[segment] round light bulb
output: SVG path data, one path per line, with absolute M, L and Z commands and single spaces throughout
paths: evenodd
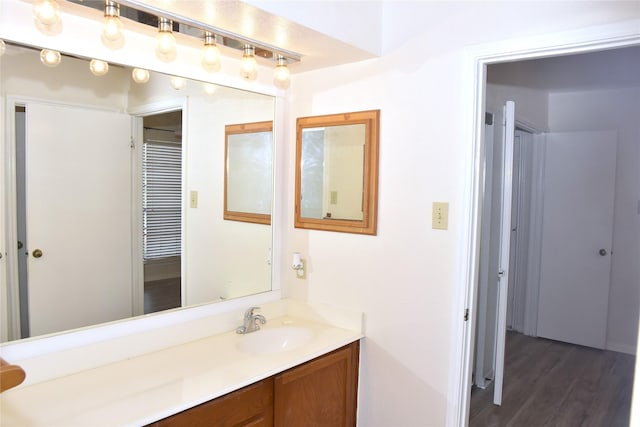
M 90 71 L 96 76 L 103 76 L 108 73 L 109 67 L 108 63 L 104 61 L 95 59 L 90 60 Z
M 142 84 L 148 82 L 150 75 L 149 77 L 149 73 L 147 70 L 138 68 L 134 68 L 132 71 L 132 77 L 135 82 L 138 83 Z
M 4 55 L 6 49 L 6 45 L 4 41 L 5 40 L 0 39 L 0 56 Z
M 257 77 L 257 62 L 254 56 L 244 54 L 241 63 L 241 68 L 240 73 L 242 77 L 248 80 L 255 80 Z
M 170 82 L 171 80 L 171 86 L 176 90 L 181 90 L 185 88 L 186 86 L 186 79 L 176 76 L 172 76 Z
M 203 85 L 204 91 L 207 95 L 212 95 L 216 92 L 217 88 L 215 84 L 210 83 L 206 83 Z
M 203 52 L 202 63 L 203 68 L 207 71 L 212 73 L 219 71 L 220 67 L 220 53 L 219 48 L 215 45 L 205 45 Z
M 103 22 L 103 28 L 102 35 L 103 39 L 112 42 L 117 42 L 123 37 L 122 30 L 123 25 L 122 22 L 118 16 L 105 16 Z
M 289 88 L 290 82 L 290 72 L 286 64 L 280 64 L 275 68 L 274 79 L 274 85 L 279 88 L 285 90 Z
M 160 31 L 156 38 L 157 43 L 156 48 L 156 54 L 158 58 L 164 61 L 168 62 L 174 60 L 176 55 L 176 42 L 175 38 L 171 32 L 165 31 Z
M 47 26 L 51 26 L 55 24 L 59 21 L 60 17 L 59 10 L 59 6 L 55 0 L 39 0 L 33 3 L 33 10 L 36 17 L 39 22 L 43 25 Z
M 43 49 L 40 54 L 40 59 L 43 64 L 49 67 L 54 67 L 58 65 L 61 61 L 61 54 L 58 52 L 53 50 Z

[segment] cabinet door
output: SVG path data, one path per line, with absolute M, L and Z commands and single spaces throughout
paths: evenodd
M 264 380 L 172 416 L 159 421 L 148 427 L 176 427 L 180 426 L 199 427 L 273 427 L 273 377 Z
M 303 426 L 308 427 L 347 427 L 356 425 L 357 388 L 359 355 L 359 341 L 321 357 L 289 370 L 275 377 L 275 402 L 274 425 L 278 427 Z

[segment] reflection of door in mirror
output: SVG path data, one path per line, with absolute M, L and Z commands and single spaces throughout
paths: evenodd
M 311 218 L 358 220 L 363 220 L 364 162 L 365 124 L 355 124 L 351 125 L 332 126 L 304 129 L 302 133 L 302 155 L 304 162 L 301 168 L 302 189 L 301 216 Z
M 34 336 L 129 317 L 132 309 L 130 212 L 129 207 L 131 180 L 129 171 L 131 166 L 130 132 L 131 122 L 128 115 L 99 109 L 89 109 L 68 105 L 29 101 L 25 105 L 25 141 L 16 140 L 17 152 L 24 151 L 24 166 L 18 172 L 16 189 L 19 199 L 24 201 L 24 216 L 16 222 L 24 224 L 23 253 L 26 259 L 26 270 L 19 275 L 23 308 L 28 308 L 28 315 L 21 316 L 21 336 Z M 50 227 L 53 219 L 56 226 Z
M 173 308 L 181 307 L 181 257 L 182 213 L 182 110 L 145 116 L 143 120 L 142 187 L 143 217 L 142 226 L 143 238 L 144 310 L 145 314 Z

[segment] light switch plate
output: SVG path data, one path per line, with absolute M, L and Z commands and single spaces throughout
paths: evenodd
M 433 202 L 432 209 L 432 228 L 437 229 L 448 230 L 448 210 L 449 206 L 448 202 Z
M 330 194 L 330 204 L 332 204 L 334 205 L 338 203 L 338 192 L 336 191 L 331 191 Z
M 194 190 L 190 191 L 190 207 L 193 208 L 197 208 L 198 204 L 198 192 Z

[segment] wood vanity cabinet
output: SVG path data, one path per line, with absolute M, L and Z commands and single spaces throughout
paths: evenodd
M 348 345 L 276 375 L 218 398 L 149 425 L 148 427 L 175 427 L 179 426 L 200 427 L 269 427 L 351 427 L 356 425 L 356 413 L 359 358 L 359 341 Z
M 359 350 L 359 342 L 355 342 L 344 347 L 291 369 L 275 376 L 275 398 L 274 425 L 278 427 L 291 427 L 295 426 L 314 427 L 348 427 L 356 425 L 357 388 L 358 380 Z
M 197 406 L 151 424 L 147 427 L 176 427 L 180 426 L 199 427 L 228 427 L 237 426 L 268 427 L 273 426 L 273 377 L 271 377 Z

